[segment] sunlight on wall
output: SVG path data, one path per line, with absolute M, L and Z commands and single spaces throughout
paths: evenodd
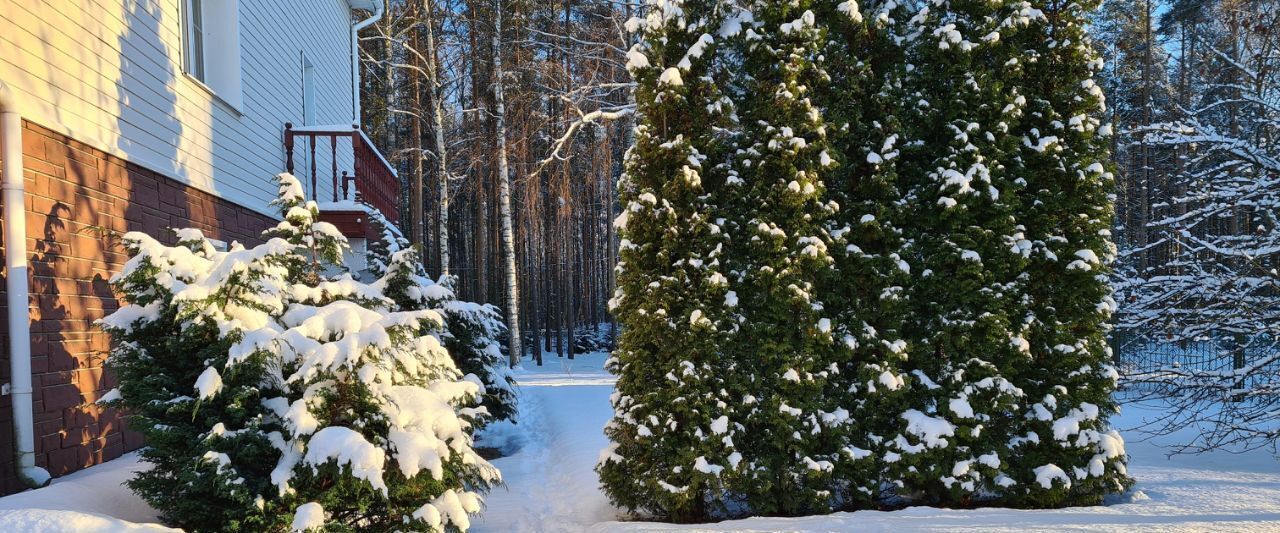
M 237 109 L 223 102 L 199 82 L 183 73 L 180 0 L 62 0 L 44 1 L 0 0 L 0 26 L 14 30 L 0 33 L 0 80 L 13 88 L 24 118 L 233 202 L 272 215 L 266 203 L 275 195 L 269 177 L 284 169 L 281 136 L 284 122 L 302 123 L 301 52 L 315 63 L 319 84 L 316 102 L 318 123 L 337 124 L 350 122 L 349 49 L 347 39 L 349 12 L 342 2 L 242 2 L 240 28 L 243 67 L 242 102 Z M 210 54 L 222 53 L 229 47 L 207 42 Z M 328 179 L 321 179 L 323 197 L 330 195 Z
M 0 1 L 0 18 L 8 19 L 5 24 L 17 30 L 0 39 L 5 52 L 0 54 L 0 78 L 18 90 L 23 116 L 89 144 L 205 190 L 214 192 L 210 152 L 212 148 L 211 117 L 212 97 L 181 77 L 179 67 L 180 49 L 176 3 L 136 2 L 109 3 L 81 2 L 79 8 L 59 9 L 44 3 Z

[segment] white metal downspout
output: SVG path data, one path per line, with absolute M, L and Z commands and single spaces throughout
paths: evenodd
M 352 124 L 361 125 L 361 100 L 360 95 L 361 89 L 360 62 L 358 33 L 381 19 L 384 13 L 384 3 L 380 0 L 374 0 L 373 14 L 368 18 L 355 23 L 351 26 L 351 66 L 353 109 Z
M 28 275 L 26 248 L 24 181 L 22 173 L 21 120 L 13 95 L 5 84 L 0 84 L 0 186 L 3 190 L 3 214 L 8 322 L 10 344 L 11 404 L 13 409 L 16 470 L 21 481 L 29 487 L 46 486 L 51 476 L 46 470 L 35 465 L 35 447 L 33 413 Z

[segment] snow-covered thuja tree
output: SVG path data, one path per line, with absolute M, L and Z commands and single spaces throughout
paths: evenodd
M 720 0 L 651 0 L 644 18 L 627 22 L 642 38 L 628 53 L 628 68 L 636 80 L 637 124 L 618 189 L 623 212 L 616 221 L 620 236 L 617 290 L 610 307 L 622 326 L 617 347 L 607 365 L 619 377 L 612 403 L 616 414 L 604 430 L 612 442 L 597 467 L 606 493 L 617 506 L 676 521 L 694 521 L 727 514 L 733 499 L 725 490 L 726 480 L 743 466 L 739 447 L 752 437 L 743 434 L 736 413 L 744 401 L 738 355 L 723 352 L 723 343 L 737 296 L 730 292 L 721 257 L 726 237 L 713 213 L 714 201 L 727 176 L 721 163 L 726 146 L 719 128 L 728 124 L 733 110 L 720 91 L 719 35 L 741 27 Z
M 165 246 L 145 234 L 129 233 L 123 239 L 132 258 L 113 281 L 124 303 L 119 311 L 101 321 L 115 343 L 109 363 L 120 376 L 122 403 L 132 414 L 132 427 L 147 436 L 143 458 L 155 466 L 130 482 L 130 486 L 159 511 L 167 522 L 193 530 L 269 530 L 326 528 L 336 530 L 467 529 L 469 516 L 481 508 L 478 494 L 499 480 L 497 471 L 471 450 L 471 406 L 481 387 L 463 377 L 438 339 L 444 320 L 435 310 L 395 311 L 395 304 L 375 286 L 355 281 L 347 274 L 327 279 L 323 273 L 339 261 L 345 240 L 331 225 L 318 221 L 315 203 L 305 202 L 298 181 L 281 174 L 279 206 L 284 220 L 266 233 L 267 243 L 247 249 L 234 243 L 229 251 L 218 251 L 195 230 L 180 230 L 178 247 Z
M 738 408 L 746 439 L 737 440 L 745 462 L 739 483 L 732 485 L 752 514 L 795 515 L 829 511 L 835 503 L 832 492 L 834 464 L 842 455 L 841 437 L 845 427 L 840 405 L 828 396 L 829 382 L 838 376 L 831 366 L 835 345 L 831 319 L 818 283 L 832 267 L 831 238 L 824 223 L 835 209 L 824 197 L 824 177 L 835 162 L 827 151 L 826 124 L 812 94 L 827 82 L 822 53 L 824 33 L 818 25 L 811 1 L 790 2 L 755 1 L 747 3 L 752 20 L 732 42 L 741 62 L 731 86 L 739 127 L 735 132 L 730 176 L 719 208 L 726 214 L 728 285 L 738 298 L 732 313 L 739 323 L 723 351 L 741 362 L 737 379 L 748 395 Z
M 1113 177 L 1107 166 L 1110 127 L 1100 123 L 1106 112 L 1102 92 L 1093 79 L 1103 66 L 1087 34 L 1086 23 L 1098 0 L 1076 0 L 1067 2 L 1035 2 L 1032 9 L 1022 8 L 1010 21 L 1021 29 L 1002 31 L 1001 39 L 1020 52 L 1019 61 L 1001 69 L 1002 86 L 1017 86 L 1009 133 L 1018 143 L 1017 150 L 1001 161 L 1020 186 L 1016 214 L 1021 234 L 1014 243 L 1028 261 L 1016 287 L 1028 308 L 1014 337 L 1022 356 L 1008 363 L 1005 374 L 1022 393 L 1022 402 L 1014 420 L 1010 454 L 1001 456 L 1001 469 L 1013 482 L 1001 485 L 1002 504 L 1024 507 L 1051 507 L 1100 504 L 1106 494 L 1124 491 L 1132 481 L 1127 476 L 1123 440 L 1107 421 L 1118 410 L 1112 397 L 1118 377 L 1106 339 L 1107 325 L 1116 306 L 1108 282 L 1109 264 L 1116 254 L 1111 239 Z
M 840 452 L 834 461 L 833 501 L 842 508 L 873 508 L 880 504 L 885 467 L 883 439 L 894 427 L 909 398 L 906 383 L 915 378 L 901 372 L 907 349 L 901 333 L 906 316 L 904 286 L 912 269 L 901 257 L 903 241 L 897 226 L 901 195 L 897 188 L 897 168 L 902 132 L 896 114 L 901 100 L 900 81 L 905 71 L 900 33 L 909 13 L 896 2 L 815 2 L 818 24 L 826 28 L 824 55 L 830 82 L 813 87 L 814 99 L 825 115 L 829 157 L 834 161 L 824 173 L 825 193 L 835 212 L 826 220 L 834 265 L 820 281 L 818 293 L 823 297 L 833 336 L 832 372 L 823 394 L 837 407 L 824 415 L 824 422 L 839 427 L 840 431 L 828 430 L 828 438 L 834 438 Z
M 1022 140 L 1010 134 L 1025 103 L 1017 86 L 1006 82 L 1002 73 L 1029 58 L 1007 38 L 1022 32 L 1039 12 L 1023 1 L 946 0 L 916 3 L 904 29 L 905 63 L 895 116 L 903 134 L 884 150 L 896 156 L 896 182 L 903 199 L 896 224 L 904 240 L 902 257 L 911 267 L 904 293 L 907 315 L 902 331 L 907 353 L 901 367 L 910 398 L 900 411 L 889 413 L 892 431 L 884 435 L 885 480 L 904 504 L 968 505 L 990 502 L 1015 481 L 1008 469 L 1020 428 L 1015 421 L 1025 412 L 1024 393 L 1013 383 L 1017 376 L 1037 370 L 1026 349 L 1025 300 L 1018 282 L 1028 263 L 1029 245 L 1017 218 L 1024 181 L 1008 167 L 1006 159 L 1017 152 Z M 868 154 L 872 160 L 884 159 L 887 153 Z
M 1173 251 L 1166 262 L 1120 279 L 1120 326 L 1148 344 L 1162 343 L 1186 347 L 1182 357 L 1149 360 L 1141 353 L 1125 353 L 1125 362 L 1132 365 L 1124 379 L 1138 383 L 1172 405 L 1168 416 L 1150 429 L 1157 434 L 1198 426 L 1201 432 L 1184 444 L 1186 451 L 1197 452 L 1224 447 L 1234 450 L 1276 446 L 1280 437 L 1280 295 L 1280 109 L 1280 32 L 1273 21 L 1280 20 L 1280 7 L 1268 2 L 1242 8 L 1226 5 L 1204 14 L 1209 20 L 1224 20 L 1219 8 L 1254 21 L 1197 44 L 1209 50 L 1199 72 L 1210 79 L 1181 121 L 1157 124 L 1139 132 L 1148 144 L 1176 148 L 1187 156 L 1181 172 L 1169 177 L 1179 194 L 1153 212 L 1152 243 L 1168 243 Z

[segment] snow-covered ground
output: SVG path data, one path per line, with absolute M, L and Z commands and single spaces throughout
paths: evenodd
M 756 518 L 693 526 L 640 522 L 621 522 L 601 492 L 593 468 L 606 441 L 601 430 L 611 413 L 608 401 L 614 379 L 602 369 L 604 354 L 589 354 L 571 362 L 549 355 L 543 368 L 528 366 L 516 374 L 521 386 L 524 433 L 528 440 L 516 454 L 494 462 L 503 472 L 508 487 L 491 493 L 484 517 L 475 522 L 474 531 L 808 531 L 1059 531 L 1073 529 L 1095 531 L 1280 531 L 1280 461 L 1265 451 L 1236 454 L 1226 452 L 1169 458 L 1161 444 L 1186 435 L 1163 437 L 1158 442 L 1140 441 L 1140 435 L 1130 431 L 1159 412 L 1145 406 L 1130 406 L 1114 422 L 1129 438 L 1130 472 L 1139 481 L 1134 493 L 1109 506 L 1042 511 L 999 509 L 957 510 L 914 508 L 891 512 L 868 511 L 799 518 Z
M 1130 470 L 1139 483 L 1134 493 L 1107 506 L 1046 511 L 1025 511 L 1004 509 L 952 510 L 917 508 L 891 512 L 868 511 L 799 518 L 758 518 L 692 526 L 617 521 L 619 515 L 600 491 L 593 467 L 606 441 L 601 430 L 611 413 L 608 398 L 615 380 L 602 369 L 604 354 L 589 354 L 571 362 L 550 355 L 542 368 L 529 365 L 515 373 L 520 384 L 522 418 L 518 425 L 494 428 L 485 438 L 486 445 L 505 445 L 516 451 L 512 455 L 493 461 L 502 470 L 506 485 L 489 494 L 485 514 L 473 522 L 473 532 L 636 531 L 1034 531 L 1088 530 L 1093 531 L 1280 531 L 1280 462 L 1265 450 L 1239 454 L 1225 452 L 1168 458 L 1162 445 L 1180 436 L 1163 437 L 1156 442 L 1142 442 L 1138 434 L 1124 430 L 1140 426 L 1159 411 L 1152 407 L 1131 405 L 1115 422 L 1129 440 Z M 129 522 L 154 522 L 154 514 L 120 484 L 138 465 L 131 455 L 57 480 L 48 488 L 0 498 L 0 531 L 129 531 Z M 161 531 L 158 527 L 136 526 L 132 531 Z M 62 509 L 57 514 L 40 509 Z
M 137 454 L 127 454 L 119 459 L 56 479 L 47 487 L 6 496 L 0 499 L 0 532 L 69 532 L 104 533 L 120 531 L 155 532 L 178 531 L 158 525 L 156 512 L 122 484 L 144 466 L 138 462 Z

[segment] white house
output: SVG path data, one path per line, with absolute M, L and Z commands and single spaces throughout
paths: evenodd
M 141 444 L 112 411 L 94 403 L 114 386 L 101 367 L 108 339 L 91 324 L 117 306 L 106 281 L 125 260 L 112 235 L 139 229 L 164 238 L 168 228 L 192 226 L 221 241 L 253 241 L 276 217 L 268 203 L 276 193 L 270 177 L 292 166 L 316 200 L 331 201 L 341 195 L 343 171 L 354 180 L 353 188 L 395 220 L 399 193 L 392 169 L 354 125 L 359 119 L 353 35 L 380 15 L 382 0 L 0 0 L 0 166 L 3 170 L 7 310 L 28 308 L 28 314 L 9 312 L 0 435 L 0 493 L 13 492 L 42 477 L 41 468 L 56 476 L 109 459 Z

